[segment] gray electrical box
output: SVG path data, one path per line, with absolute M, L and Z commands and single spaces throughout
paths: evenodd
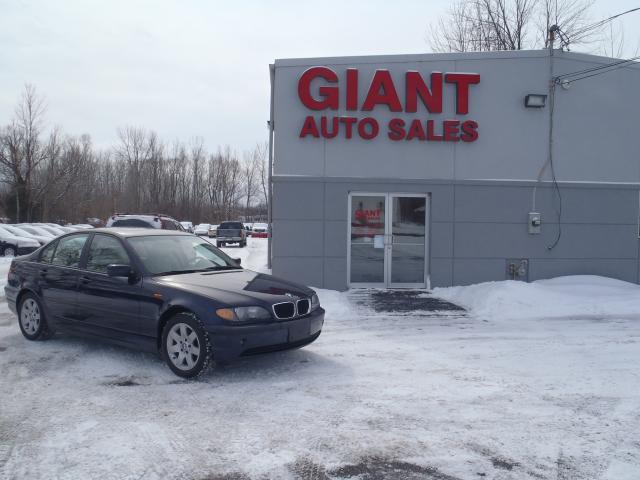
M 541 234 L 541 214 L 536 212 L 530 212 L 528 215 L 528 234 Z
M 517 259 L 506 259 L 506 278 L 512 280 L 528 281 L 529 275 L 529 259 L 523 258 Z

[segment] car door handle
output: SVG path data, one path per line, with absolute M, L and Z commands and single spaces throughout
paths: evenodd
M 80 280 L 82 284 L 86 284 L 90 283 L 90 278 L 86 276 L 82 276 L 81 275 Z
M 39 274 L 41 277 L 45 277 L 47 274 L 48 270 L 41 270 L 39 273 Z

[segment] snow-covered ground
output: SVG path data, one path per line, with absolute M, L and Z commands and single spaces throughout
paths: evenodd
M 527 284 L 503 282 L 435 290 L 437 295 L 470 308 L 469 314 L 421 312 L 400 314 L 377 312 L 362 304 L 363 294 L 318 291 L 327 312 L 325 328 L 319 340 L 304 349 L 245 359 L 228 367 L 214 369 L 200 381 L 181 381 L 156 357 L 82 339 L 59 336 L 47 342 L 26 342 L 3 304 L 0 309 L 0 353 L 0 478 L 203 479 L 508 479 L 639 479 L 640 471 L 640 286 L 594 277 L 570 277 Z M 266 271 L 266 239 L 250 239 L 248 247 L 224 249 L 233 256 L 240 256 L 245 267 Z M 9 263 L 0 261 L 2 283 Z

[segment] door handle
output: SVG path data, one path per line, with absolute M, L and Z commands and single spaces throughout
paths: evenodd
M 80 279 L 80 280 L 82 284 L 86 284 L 90 283 L 90 278 L 85 276 L 81 276 Z
M 44 269 L 46 270 L 41 270 L 39 273 L 39 274 L 41 277 L 45 277 L 48 271 L 48 270 Z

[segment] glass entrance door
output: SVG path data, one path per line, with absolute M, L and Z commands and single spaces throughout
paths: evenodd
M 390 271 L 388 286 L 393 287 L 413 287 L 426 288 L 426 222 L 427 200 L 426 196 L 404 196 L 390 195 L 390 203 L 392 209 L 390 235 L 390 253 L 391 259 L 389 263 Z
M 350 214 L 350 283 L 366 285 L 381 286 L 385 285 L 385 265 L 386 195 L 355 195 L 351 197 Z
M 428 196 L 423 194 L 377 194 L 353 193 L 350 197 L 349 282 L 351 286 L 358 287 L 426 288 L 428 281 L 427 228 Z

